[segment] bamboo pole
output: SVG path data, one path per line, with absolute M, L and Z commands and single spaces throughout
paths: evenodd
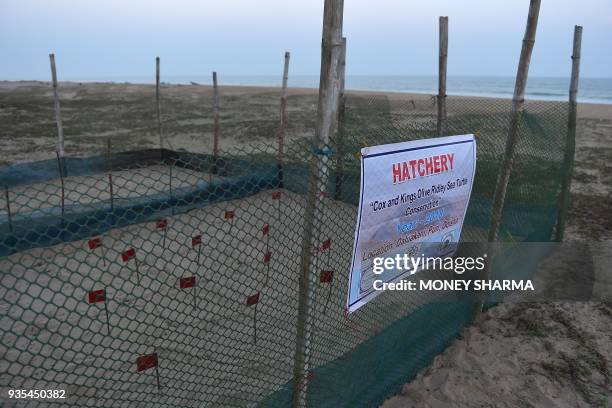
M 313 257 L 312 248 L 316 246 L 317 231 L 322 223 L 322 198 L 319 193 L 325 190 L 329 173 L 329 144 L 337 117 L 340 92 L 340 83 L 338 75 L 342 42 L 343 0 L 325 0 L 322 41 L 322 52 L 318 106 L 316 127 L 312 143 L 309 183 L 304 221 L 304 231 L 301 249 L 301 256 L 299 278 L 298 315 L 293 375 L 293 390 L 292 407 L 298 407 L 306 405 L 307 378 L 310 367 L 311 340 L 313 311 L 312 306 L 313 295 L 312 290 L 316 283 L 317 258 Z
M 560 210 L 557 225 L 555 238 L 557 242 L 563 241 L 570 200 L 571 180 L 573 172 L 573 165 L 575 150 L 576 122 L 577 112 L 577 98 L 579 78 L 581 52 L 582 32 L 582 27 L 575 25 L 574 29 L 571 78 L 570 82 L 569 95 L 567 141 L 566 152 L 564 162 L 566 171 L 562 183 L 562 188 L 560 198 Z
M 156 57 L 156 103 L 157 121 L 157 125 L 158 129 L 160 150 L 163 150 L 164 146 L 163 141 L 163 135 L 161 113 L 160 88 L 160 57 Z M 163 157 L 163 152 L 162 155 Z
M 216 174 L 218 170 L 217 167 L 218 152 L 219 146 L 219 96 L 218 87 L 217 72 L 213 72 L 213 117 L 214 121 L 213 126 L 213 162 L 212 167 L 211 174 Z
M 438 136 L 442 136 L 445 132 L 445 123 L 447 114 L 446 107 L 446 90 L 447 68 L 448 36 L 448 17 L 441 17 L 439 19 L 439 69 L 438 94 L 437 99 L 438 105 L 437 128 L 437 132 Z
M 282 84 L 280 112 L 280 121 L 278 133 L 278 167 L 279 187 L 283 188 L 283 170 L 282 170 L 284 150 L 284 140 L 287 123 L 287 115 L 286 111 L 287 105 L 287 93 L 288 79 L 290 56 L 290 52 L 285 52 Z
M 64 137 L 59 98 L 58 91 L 58 84 L 56 70 L 55 55 L 52 53 L 49 55 L 51 68 L 54 103 L 55 116 L 58 132 L 58 146 L 57 151 L 60 158 L 63 158 L 65 154 L 64 145 Z
M 514 92 L 510 123 L 504 154 L 498 178 L 496 185 L 492 210 L 491 223 L 488 235 L 488 241 L 493 242 L 497 240 L 501 223 L 507 188 L 511 173 L 518 133 L 519 124 L 524 107 L 524 95 L 528 77 L 528 73 L 531 55 L 535 41 L 540 4 L 540 0 L 531 0 L 528 15 L 526 29 L 524 36 L 517 73 Z
M 488 234 L 487 254 L 489 259 L 483 272 L 485 279 L 489 279 L 491 266 L 493 262 L 495 249 L 493 242 L 497 241 L 499 231 L 502 219 L 506 193 L 513 165 L 515 148 L 518 137 L 518 129 L 524 107 L 524 95 L 528 77 L 528 73 L 531 55 L 535 41 L 540 4 L 540 0 L 530 0 L 530 4 L 527 21 L 517 72 L 508 134 L 504 153 L 495 189 L 492 208 L 491 222 Z M 484 301 L 480 301 L 475 307 L 474 316 L 475 321 L 480 320 L 484 306 Z
M 338 125 L 337 140 L 336 144 L 337 150 L 336 156 L 337 160 L 336 165 L 336 175 L 335 198 L 339 199 L 342 191 L 342 187 L 344 147 L 345 125 L 346 103 L 345 86 L 346 82 L 345 78 L 346 64 L 346 38 L 342 37 L 342 47 L 340 55 L 339 71 L 340 87 L 340 92 L 338 114 Z

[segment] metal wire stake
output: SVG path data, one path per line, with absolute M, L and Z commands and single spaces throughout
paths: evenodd
M 114 210 L 114 196 L 113 187 L 112 176 L 109 172 L 108 179 L 109 177 L 109 186 L 111 211 Z
M 110 327 L 109 314 L 108 309 L 107 302 L 105 299 L 104 304 L 106 317 L 107 323 L 107 333 L 110 337 Z
M 10 232 L 13 232 L 12 216 L 11 211 L 9 193 L 9 187 L 5 185 L 5 196 L 7 212 L 7 218 Z
M 62 218 L 64 217 L 65 209 L 65 189 L 63 173 L 62 166 L 62 160 L 60 156 L 59 152 L 56 151 L 56 155 L 57 159 L 59 176 L 60 176 L 61 188 L 61 214 Z

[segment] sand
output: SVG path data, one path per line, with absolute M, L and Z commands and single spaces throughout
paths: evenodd
M 282 190 L 280 208 L 268 190 L 247 198 L 211 205 L 167 218 L 169 226 L 165 242 L 153 220 L 110 231 L 102 235 L 103 247 L 92 252 L 84 240 L 22 252 L 0 259 L 1 325 L 6 335 L 1 346 L 0 383 L 2 388 L 44 389 L 66 389 L 70 404 L 80 406 L 146 407 L 157 406 L 245 406 L 264 398 L 291 379 L 295 312 L 297 308 L 297 273 L 301 240 L 300 228 L 280 228 L 277 221 L 303 217 L 305 203 L 303 196 Z M 333 286 L 333 295 L 327 305 L 329 324 L 337 327 L 343 324 L 345 281 Z M 158 352 L 162 390 L 158 392 L 154 371 L 136 373 L 135 360 L 139 355 Z M 111 333 L 107 334 L 107 324 L 103 303 L 91 305 L 86 301 L 88 291 L 107 288 Z M 342 214 L 354 217 L 354 209 L 346 204 L 326 200 L 325 218 Z M 356 339 L 350 343 L 326 342 L 328 359 L 337 358 L 356 344 Z M 321 233 L 335 242 L 347 242 L 353 231 L 325 228 Z M 272 254 L 269 271 L 262 261 L 267 246 L 260 230 L 265 222 L 270 224 L 269 250 Z M 246 305 L 247 297 L 257 293 L 261 296 L 257 308 L 257 340 L 254 331 L 254 308 Z M 179 289 L 179 279 L 193 275 L 198 282 L 194 301 L 193 289 Z M 121 253 L 130 247 L 136 249 L 136 261 L 122 262 Z M 198 262 L 198 248 L 191 247 L 191 238 L 200 234 L 204 237 Z M 223 214 L 228 208 L 236 212 L 233 221 L 223 219 Z
M 274 337 L 285 330 L 283 315 L 295 311 L 296 280 L 273 281 L 279 298 L 267 303 L 264 269 L 251 266 L 263 250 L 256 237 L 258 224 L 275 217 L 275 209 L 268 197 L 261 195 L 172 217 L 168 242 L 178 251 L 173 257 L 161 253 L 159 234 L 150 223 L 112 231 L 107 259 L 113 262 L 104 269 L 96 256 L 87 252 L 85 240 L 0 259 L 2 269 L 11 271 L 3 276 L 2 327 L 10 327 L 30 344 L 52 343 L 57 351 L 47 350 L 50 363 L 74 374 L 47 379 L 44 372 L 22 370 L 31 353 L 2 349 L 2 385 L 18 373 L 46 385 L 54 380 L 68 385 L 79 406 L 125 396 L 133 401 L 129 406 L 167 405 L 196 406 L 204 393 L 210 406 L 243 405 L 263 397 L 288 380 L 291 370 L 291 339 Z M 612 305 L 609 298 L 596 302 L 544 304 L 501 305 L 490 310 L 481 322 L 467 329 L 433 364 L 382 406 L 390 407 L 531 406 L 605 406 L 610 403 L 612 375 Z M 60 91 L 68 155 L 80 156 L 105 153 L 108 137 L 114 151 L 158 147 L 154 92 L 152 85 L 62 83 Z M 592 242 L 599 257 L 611 257 L 612 227 L 612 105 L 580 104 L 568 239 Z M 56 133 L 50 85 L 42 82 L 0 82 L 0 164 L 55 158 Z M 249 143 L 273 143 L 278 120 L 279 90 L 275 88 L 222 87 L 221 149 L 237 153 Z M 161 88 L 164 133 L 171 148 L 210 153 L 212 132 L 212 93 L 209 86 L 165 85 Z M 52 300 L 45 287 L 79 292 L 82 299 L 97 281 L 121 288 L 110 303 L 112 327 L 118 338 L 131 318 L 144 333 L 130 340 L 129 347 L 117 351 L 107 338 L 100 306 Z M 197 272 L 206 278 L 223 265 L 237 271 L 228 280 L 212 279 L 205 281 L 208 301 L 198 298 L 200 310 L 194 313 L 192 293 L 184 295 L 176 289 L 176 279 L 194 271 L 194 253 L 187 244 L 203 219 L 211 241 L 203 248 L 204 260 Z M 288 143 L 297 143 L 312 136 L 316 106 L 316 89 L 290 89 Z M 173 392 L 157 395 L 153 373 L 135 373 L 135 356 L 153 351 L 151 335 L 164 339 L 175 330 L 183 334 L 185 342 L 162 341 L 158 352 L 182 364 L 166 368 L 160 360 L 162 384 Z M 10 298 L 27 299 L 28 285 L 14 280 L 24 273 L 43 299 L 49 300 L 49 314 L 59 313 L 53 320 L 34 314 L 18 318 L 22 310 L 11 305 Z M 261 340 L 277 346 L 264 348 L 252 344 L 252 316 L 243 301 L 255 289 L 263 292 L 259 313 Z M 414 117 L 430 120 L 430 95 L 385 93 L 389 99 L 414 107 Z M 153 254 L 141 260 L 143 285 L 138 285 L 134 271 L 121 263 L 117 256 L 130 244 Z M 288 230 L 282 238 L 285 258 L 295 260 L 282 271 L 297 270 L 298 236 Z M 220 213 L 229 205 L 244 213 L 237 217 L 235 230 L 242 233 L 230 242 Z M 65 346 L 65 336 L 73 329 L 106 352 L 94 352 L 82 343 Z M 299 219 L 303 206 L 298 197 L 286 194 L 292 204 L 284 207 L 288 217 Z M 322 343 L 339 348 L 328 355 L 339 355 L 361 340 L 350 344 L 334 342 L 332 332 Z M 169 301 L 163 309 L 145 302 L 153 295 L 152 286 Z M 164 191 L 166 169 L 149 169 L 159 173 L 159 181 L 149 186 L 151 192 Z M 465 101 L 466 110 L 487 98 L 456 97 L 458 112 Z M 334 208 L 334 214 L 345 214 L 347 225 L 354 223 L 355 208 Z M 331 307 L 342 309 L 344 284 L 339 284 Z M 605 270 L 599 283 L 603 294 L 612 282 Z M 348 247 L 335 254 L 332 263 L 342 266 Z M 41 206 L 58 192 L 54 184 L 39 201 Z M 340 242 L 353 242 L 350 227 L 348 235 L 333 237 Z M 193 184 L 199 175 L 183 174 L 186 185 Z M 92 178 L 97 190 L 105 191 L 104 180 Z M 194 347 L 202 350 L 202 361 L 193 361 Z M 92 394 L 100 378 L 107 378 L 98 394 Z M 17 211 L 27 211 L 32 202 L 24 200 Z M 271 276 L 281 267 L 272 257 Z M 75 202 L 88 201 L 84 194 L 70 198 Z M 84 262 L 70 264 L 68 257 L 74 255 Z M 207 368 L 214 368 L 219 374 L 206 376 Z M 31 267 L 27 270 L 14 267 L 18 262 Z M 232 388 L 222 387 L 231 378 Z M 108 198 L 100 192 L 99 201 Z M 272 251 L 279 250 L 272 240 Z M 275 360 L 274 367 L 264 365 Z

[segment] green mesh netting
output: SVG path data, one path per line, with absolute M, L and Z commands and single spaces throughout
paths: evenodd
M 312 146 L 306 139 L 288 144 L 281 168 L 272 143 L 223 152 L 216 158 L 209 154 L 153 149 L 18 164 L 0 168 L 0 183 L 5 189 L 0 199 L 1 383 L 6 398 L 6 389 L 66 389 L 66 400 L 28 400 L 29 405 L 164 407 L 289 406 L 292 395 L 301 249 Z M 471 321 L 472 303 L 444 303 L 387 292 L 349 317 L 344 308 L 359 193 L 359 160 L 355 153 L 365 146 L 436 136 L 435 101 L 412 101 L 349 96 L 343 122 L 329 147 L 335 151 L 324 171 L 327 182 L 321 211 L 314 223 L 314 248 L 332 244 L 314 258 L 319 271 L 333 271 L 332 279 L 313 278 L 309 331 L 307 404 L 314 407 L 375 407 L 418 373 Z M 550 241 L 557 221 L 561 180 L 567 176 L 568 163 L 563 162 L 567 141 L 567 104 L 529 102 L 521 118 L 520 133 L 500 237 L 520 241 Z M 478 146 L 477 173 L 462 237 L 464 241 L 485 241 L 489 223 L 492 197 L 509 124 L 510 101 L 486 99 L 469 101 L 449 96 L 445 135 L 475 133 Z

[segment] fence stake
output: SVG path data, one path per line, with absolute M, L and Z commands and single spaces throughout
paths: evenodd
M 109 185 L 110 201 L 111 211 L 114 210 L 114 194 L 113 189 L 112 174 L 109 173 L 108 176 L 109 181 Z
M 169 194 L 171 202 L 172 202 L 173 196 L 172 182 L 173 174 L 173 166 L 171 162 L 168 167 L 169 167 Z
M 106 149 L 106 158 L 105 156 L 106 162 L 106 169 L 109 175 L 112 169 L 111 158 L 111 138 L 109 137 L 107 138 Z
M 573 166 L 575 150 L 576 122 L 577 112 L 577 98 L 579 77 L 581 52 L 582 30 L 581 26 L 575 25 L 574 30 L 571 79 L 569 91 L 568 123 L 566 152 L 564 160 L 564 165 L 566 169 L 565 176 L 562 181 L 562 186 L 560 198 L 560 208 L 556 231 L 556 241 L 559 242 L 563 241 L 565 229 L 565 225 L 570 202 L 570 198 L 571 180 L 573 172 Z
M 57 151 L 59 155 L 59 157 L 63 158 L 65 154 L 64 147 L 64 137 L 62 121 L 61 117 L 60 104 L 58 92 L 58 87 L 56 70 L 55 57 L 53 53 L 49 54 L 51 69 L 54 101 L 54 105 L 55 115 L 58 132 L 58 147 Z
M 58 166 L 58 170 L 60 178 L 61 186 L 61 213 L 62 217 L 64 217 L 65 209 L 65 190 L 64 177 L 62 169 L 62 161 L 58 150 L 56 154 Z
M 304 221 L 304 233 L 302 242 L 300 267 L 297 329 L 294 361 L 292 407 L 305 406 L 307 388 L 304 383 L 309 370 L 310 340 L 312 321 L 311 307 L 313 279 L 316 275 L 317 266 L 312 257 L 313 240 L 316 236 L 316 230 L 321 221 L 323 198 L 317 193 L 326 189 L 329 172 L 329 157 L 316 153 L 311 156 L 309 183 Z M 340 82 L 338 78 L 338 68 L 342 46 L 343 0 L 325 0 L 322 42 L 322 51 L 317 120 L 312 146 L 318 153 L 329 146 L 330 139 L 337 116 L 340 91 Z
M 11 212 L 10 201 L 9 193 L 9 189 L 8 185 L 6 186 L 5 187 L 5 195 L 7 214 L 7 219 L 9 227 L 9 232 L 13 232 L 12 216 Z
M 437 131 L 438 136 L 442 136 L 445 132 L 445 128 L 444 126 L 447 114 L 446 109 L 446 88 L 447 66 L 448 38 L 448 17 L 441 17 L 439 19 L 439 78 L 438 85 L 439 87 L 437 100 L 438 104 Z
M 526 29 L 525 33 L 517 72 L 509 130 L 506 143 L 505 150 L 500 171 L 496 185 L 492 210 L 491 223 L 488 235 L 488 241 L 493 242 L 497 240 L 500 227 L 507 188 L 512 169 L 515 148 L 518 137 L 518 129 L 520 120 L 524 107 L 524 95 L 527 82 L 530 59 L 535 40 L 540 4 L 540 0 L 531 0 L 529 10 Z
M 342 46 L 339 65 L 340 91 L 338 114 L 337 150 L 336 183 L 335 193 L 334 197 L 338 200 L 341 194 L 343 171 L 343 162 L 344 150 L 343 146 L 345 133 L 345 114 L 346 106 L 345 83 L 346 59 L 346 38 L 342 37 Z
M 212 175 L 217 173 L 217 163 L 219 144 L 219 101 L 218 86 L 217 73 L 213 71 L 213 120 L 214 118 L 213 127 L 213 160 L 211 170 L 211 182 L 212 180 Z
M 509 129 L 503 158 L 495 189 L 490 226 L 488 234 L 488 253 L 489 261 L 486 265 L 485 272 L 485 279 L 489 278 L 491 265 L 494 257 L 492 253 L 494 249 L 491 243 L 497 241 L 502 218 L 507 188 L 513 165 L 515 148 L 518 137 L 518 129 L 524 106 L 524 95 L 527 82 L 530 59 L 535 41 L 540 4 L 540 0 L 530 0 L 530 4 L 524 37 L 517 71 Z M 478 320 L 483 311 L 484 301 L 477 303 L 474 319 Z
M 159 137 L 160 147 L 162 158 L 163 156 L 163 136 L 161 116 L 160 88 L 160 58 L 158 55 L 156 58 L 156 100 L 157 122 Z
M 287 102 L 287 95 L 288 77 L 290 57 L 290 52 L 285 52 L 281 95 L 280 116 L 280 122 L 278 132 L 278 168 L 279 188 L 283 188 L 283 171 L 282 167 L 283 163 L 284 145 L 284 139 L 287 122 L 287 116 L 286 112 Z

